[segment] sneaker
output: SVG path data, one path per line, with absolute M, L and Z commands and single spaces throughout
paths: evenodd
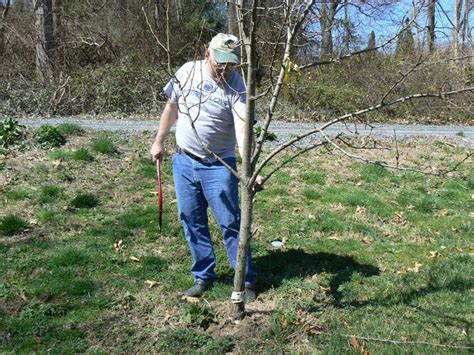
M 208 285 L 204 283 L 200 283 L 196 282 L 195 285 L 184 292 L 184 295 L 188 297 L 199 297 L 208 289 Z
M 256 297 L 256 292 L 254 288 L 252 287 L 246 286 L 245 289 L 245 301 L 246 303 L 250 303 L 254 301 L 255 301 Z

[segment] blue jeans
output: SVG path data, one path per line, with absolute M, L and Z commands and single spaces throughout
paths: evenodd
M 239 238 L 240 218 L 240 212 L 238 194 L 238 179 L 220 162 L 207 163 L 192 158 L 183 153 L 178 153 L 173 156 L 173 174 L 180 218 L 193 259 L 192 269 L 191 270 L 196 282 L 209 284 L 214 282 L 217 278 L 214 270 L 216 261 L 209 229 L 207 209 L 210 207 L 222 232 L 227 253 L 231 265 L 235 270 Z M 257 274 L 251 270 L 251 254 L 249 249 L 246 264 L 246 286 L 254 286 Z M 229 158 L 224 160 L 236 170 L 236 158 Z

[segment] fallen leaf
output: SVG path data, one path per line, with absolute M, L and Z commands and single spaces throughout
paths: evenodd
M 331 295 L 332 291 L 330 287 L 326 287 L 320 286 L 320 290 L 326 295 Z
M 359 187 L 364 185 L 364 182 L 363 181 L 359 181 L 356 183 L 356 187 L 357 185 Z
M 410 272 L 418 273 L 419 272 L 422 265 L 421 263 L 415 262 L 415 266 L 412 268 L 408 268 L 407 271 Z
M 464 251 L 463 248 L 456 248 L 457 251 L 461 253 L 465 252 Z
M 363 347 L 355 336 L 351 336 L 350 340 L 350 344 L 354 349 L 362 354 L 367 355 L 370 353 Z
M 114 247 L 116 251 L 117 252 L 119 253 L 123 251 L 124 245 L 122 240 L 118 240 L 120 241 L 114 243 Z
M 333 240 L 341 241 L 342 239 L 339 237 L 335 236 L 332 236 L 328 237 L 328 239 Z
M 53 166 L 56 168 L 60 166 L 61 162 L 60 160 L 55 160 L 53 161 L 52 162 Z
M 130 256 L 130 260 L 134 261 L 135 262 L 139 262 L 140 260 L 140 259 L 134 256 Z
M 187 302 L 194 304 L 198 303 L 199 302 L 199 298 L 195 297 L 184 296 L 181 298 Z
M 147 280 L 146 279 L 145 284 L 147 284 L 150 289 L 157 285 L 158 283 L 157 281 L 151 280 Z
M 408 341 L 408 337 L 406 336 L 401 336 L 401 340 L 404 342 L 407 342 Z
M 446 246 L 442 245 L 441 244 L 440 249 L 442 249 L 443 250 L 447 248 Z
M 440 216 L 447 216 L 449 214 L 449 210 L 445 208 L 440 210 L 439 210 L 437 214 Z
M 372 242 L 369 238 L 365 236 L 366 237 L 364 237 L 361 239 L 363 243 L 364 242 L 366 244 L 371 244 Z
M 38 224 L 38 220 L 34 219 L 30 219 L 32 220 L 29 220 L 29 224 L 33 225 L 37 225 Z
M 451 230 L 453 233 L 458 233 L 459 232 L 458 228 L 457 228 L 453 226 L 452 225 Z
M 437 251 L 430 251 L 429 254 L 430 252 L 430 256 L 428 257 L 432 258 L 436 258 L 440 256 L 440 253 Z
M 336 204 L 338 205 L 331 204 L 333 205 L 330 205 L 331 209 L 335 210 L 336 211 L 345 211 L 347 208 L 340 203 Z
M 357 205 L 356 209 L 356 213 L 357 213 L 361 214 L 366 212 L 367 210 L 366 208 L 361 206 Z
M 310 214 L 309 213 L 308 218 L 312 220 L 313 220 L 317 218 L 312 214 Z

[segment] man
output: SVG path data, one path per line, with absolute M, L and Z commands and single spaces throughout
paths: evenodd
M 235 170 L 236 169 L 235 148 L 237 142 L 241 156 L 243 151 L 246 97 L 245 85 L 241 76 L 234 70 L 236 65 L 240 63 L 240 42 L 236 36 L 219 33 L 211 41 L 205 55 L 205 59 L 184 64 L 164 88 L 168 101 L 162 114 L 159 129 L 151 148 L 151 154 L 154 161 L 163 159 L 164 149 L 164 141 L 172 125 L 177 121 L 176 136 L 178 151 L 173 157 L 173 173 L 179 213 L 185 236 L 193 258 L 192 271 L 195 282 L 193 287 L 185 291 L 185 296 L 198 297 L 217 279 L 214 270 L 216 263 L 208 222 L 207 208 L 210 207 L 222 232 L 228 257 L 235 270 L 238 245 L 238 236 L 240 224 L 240 213 L 238 197 L 238 180 L 228 169 L 203 147 L 204 146 L 216 154 Z M 247 301 L 255 300 L 255 289 L 256 273 L 251 270 L 251 256 L 249 251 L 247 259 L 245 284 Z M 263 183 L 263 178 L 259 176 L 258 184 Z

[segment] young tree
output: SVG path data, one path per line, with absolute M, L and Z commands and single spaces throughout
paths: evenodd
M 277 46 L 283 45 L 282 55 L 278 60 L 280 71 L 271 86 L 264 91 L 271 93 L 271 99 L 261 126 L 261 132 L 254 147 L 253 142 L 254 129 L 255 103 L 261 96 L 256 93 L 255 73 L 256 63 L 255 57 L 257 42 L 257 12 L 259 1 L 253 0 L 250 7 L 244 7 L 244 0 L 239 0 L 238 5 L 239 19 L 242 19 L 242 14 L 247 13 L 250 21 L 241 24 L 241 32 L 247 67 L 247 113 L 245 123 L 245 135 L 241 169 L 239 176 L 241 187 L 241 215 L 240 238 L 238 253 L 238 263 L 235 271 L 233 292 L 231 298 L 234 305 L 234 317 L 238 319 L 243 317 L 245 313 L 245 304 L 243 295 L 245 274 L 245 262 L 252 233 L 253 198 L 255 194 L 253 187 L 258 175 L 262 170 L 275 156 L 294 144 L 311 135 L 319 134 L 320 138 L 304 151 L 325 145 L 329 145 L 343 152 L 349 157 L 369 162 L 369 160 L 347 153 L 342 147 L 344 141 L 337 138 L 329 138 L 323 131 L 335 123 L 347 120 L 353 120 L 367 113 L 406 101 L 424 97 L 447 97 L 461 92 L 474 91 L 474 87 L 462 88 L 448 92 L 422 93 L 414 93 L 407 96 L 389 99 L 389 95 L 394 92 L 395 88 L 406 78 L 407 74 L 390 87 L 377 105 L 346 114 L 333 119 L 310 131 L 289 140 L 273 150 L 265 158 L 261 159 L 262 149 L 275 108 L 284 83 L 285 74 L 289 71 L 296 70 L 290 60 L 290 53 L 296 37 L 316 1 L 296 1 L 288 0 L 282 1 L 286 20 L 282 25 L 285 35 L 285 42 L 277 42 Z M 413 36 L 410 42 L 410 21 L 407 20 L 403 29 L 395 37 L 401 36 L 413 48 Z M 279 168 L 278 167 L 267 175 L 267 180 Z M 305 66 L 308 68 L 319 63 L 310 63 Z M 290 160 L 298 156 L 302 151 L 294 154 Z M 319 64 L 329 64 L 323 61 Z M 410 73 L 418 66 L 414 66 Z

